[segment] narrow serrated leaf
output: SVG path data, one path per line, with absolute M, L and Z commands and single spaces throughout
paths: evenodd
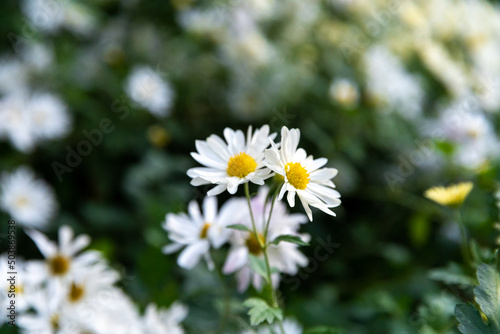
M 296 244 L 300 246 L 308 246 L 309 244 L 301 239 L 299 236 L 291 235 L 281 235 L 274 239 L 270 244 L 277 245 L 282 241 L 288 242 Z
M 240 224 L 235 224 L 231 225 L 228 225 L 227 228 L 233 229 L 241 231 L 246 231 L 251 232 L 249 228 L 247 226 Z

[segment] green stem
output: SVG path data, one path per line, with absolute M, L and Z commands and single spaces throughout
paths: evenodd
M 227 324 L 230 317 L 231 310 L 230 305 L 230 295 L 226 286 L 225 282 L 224 277 L 222 274 L 222 265 L 221 267 L 221 271 L 218 270 L 217 266 L 215 266 L 214 271 L 216 272 L 221 288 L 222 295 L 223 299 L 223 312 L 222 316 L 217 332 L 218 333 L 223 334 Z
M 461 216 L 459 208 L 455 209 L 455 213 L 456 219 L 460 227 L 461 235 L 462 239 L 461 244 L 461 251 L 463 259 L 468 268 L 471 269 L 473 268 L 472 263 L 472 258 L 470 252 L 469 244 L 467 236 L 467 232 L 464 224 L 462 221 Z
M 257 232 L 256 226 L 251 206 L 251 201 L 249 189 L 249 184 L 245 183 L 244 187 L 250 214 L 252 225 L 254 235 L 260 246 L 264 255 L 267 276 L 266 280 L 272 293 L 272 306 L 280 308 L 277 300 L 276 293 L 273 287 L 272 282 L 272 272 L 267 251 L 267 245 L 268 247 L 267 238 L 269 224 L 274 206 L 276 196 L 273 196 L 273 200 L 271 206 L 271 208 L 268 219 L 265 226 L 264 235 L 264 243 L 261 241 Z M 282 334 L 285 334 L 281 320 L 279 320 L 279 324 Z

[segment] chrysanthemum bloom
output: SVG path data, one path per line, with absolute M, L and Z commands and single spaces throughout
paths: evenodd
M 295 202 L 295 194 L 297 194 L 305 210 L 310 221 L 312 221 L 312 212 L 309 205 L 317 208 L 330 215 L 335 216 L 335 213 L 329 209 L 340 205 L 340 193 L 334 189 L 335 185 L 331 180 L 339 172 L 334 168 L 320 168 L 326 164 L 328 160 L 324 158 L 315 159 L 311 156 L 307 156 L 305 150 L 298 148 L 300 133 L 299 129 L 290 129 L 283 127 L 281 133 L 281 144 L 279 148 L 271 139 L 272 148 L 265 151 L 265 163 L 269 169 L 284 177 L 284 184 L 281 189 L 278 198 L 280 201 L 288 190 L 287 200 L 290 206 L 294 208 Z
M 43 229 L 53 216 L 57 206 L 52 189 L 42 180 L 36 179 L 32 171 L 26 167 L 20 167 L 12 173 L 5 173 L 0 180 L 0 207 L 9 213 L 14 220 L 23 225 Z
M 266 207 L 265 203 L 269 189 L 263 186 L 259 191 L 258 195 L 251 200 L 251 205 L 259 240 L 257 240 L 253 232 L 233 230 L 230 239 L 231 247 L 223 268 L 225 275 L 235 272 L 238 283 L 238 289 L 241 293 L 251 284 L 260 291 L 264 282 L 262 276 L 250 270 L 250 255 L 261 258 L 265 257 L 259 242 L 269 242 L 281 235 L 293 235 L 300 236 L 305 242 L 309 241 L 310 236 L 305 234 L 299 235 L 298 231 L 301 225 L 308 220 L 304 214 L 288 214 L 286 206 L 283 202 L 276 202 L 272 214 L 267 235 L 267 240 L 265 240 L 265 229 L 270 210 L 270 202 Z M 300 267 L 308 265 L 308 259 L 301 253 L 296 244 L 286 242 L 282 242 L 277 245 L 270 245 L 267 249 L 270 265 L 281 273 L 295 275 Z M 252 221 L 248 213 L 248 207 L 245 199 L 241 198 L 234 200 L 240 208 L 240 212 L 246 213 L 234 218 L 232 224 L 241 224 L 253 230 Z M 277 286 L 280 279 L 280 273 L 272 273 L 273 286 Z
M 264 180 L 272 176 L 272 172 L 265 166 L 264 159 L 264 151 L 269 145 L 269 137 L 274 138 L 276 134 L 270 134 L 269 126 L 265 125 L 252 134 L 252 127 L 249 127 L 246 142 L 243 132 L 240 130 L 235 131 L 226 127 L 224 131 L 225 143 L 219 136 L 213 135 L 209 136 L 206 141 L 196 140 L 197 153 L 192 153 L 193 158 L 205 167 L 200 167 L 189 169 L 187 175 L 192 178 L 191 184 L 195 186 L 213 184 L 217 185 L 207 193 L 210 196 L 219 194 L 226 190 L 231 194 L 236 193 L 239 185 L 244 183 L 251 182 L 260 185 L 264 185 Z
M 464 201 L 472 189 L 474 185 L 470 182 L 463 182 L 457 184 L 451 185 L 447 187 L 434 187 L 429 189 L 425 191 L 424 196 L 429 199 L 443 206 L 456 207 L 460 206 Z
M 90 250 L 80 253 L 81 250 L 88 246 L 90 239 L 87 235 L 80 235 L 74 239 L 73 230 L 68 226 L 61 226 L 58 231 L 59 243 L 57 244 L 51 241 L 43 234 L 36 230 L 27 230 L 26 232 L 35 243 L 42 254 L 45 258 L 45 261 L 31 261 L 28 265 L 28 270 L 33 275 L 37 275 L 46 280 L 59 279 L 62 281 L 67 282 L 73 278 L 78 270 L 84 270 L 96 265 L 102 258 L 99 252 Z
M 219 248 L 226 242 L 231 231 L 224 227 L 231 224 L 236 213 L 231 201 L 226 202 L 222 207 L 219 213 L 217 213 L 217 201 L 216 197 L 205 197 L 203 204 L 203 215 L 200 211 L 199 204 L 195 201 L 190 201 L 188 208 L 188 214 L 183 213 L 177 214 L 167 213 L 163 227 L 168 233 L 170 238 L 173 242 L 163 248 L 163 252 L 169 254 L 177 251 L 184 247 L 186 248 L 180 253 L 177 261 L 179 266 L 186 269 L 192 269 L 203 256 L 211 270 L 214 267 L 209 253 L 210 247 Z

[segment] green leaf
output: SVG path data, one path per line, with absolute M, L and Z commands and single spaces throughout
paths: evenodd
M 255 256 L 251 254 L 249 254 L 250 263 L 250 267 L 254 272 L 263 277 L 267 280 L 267 268 L 264 259 Z
M 296 244 L 300 246 L 306 246 L 310 245 L 308 243 L 303 241 L 299 236 L 291 235 L 281 235 L 274 239 L 270 244 L 278 245 L 281 241 L 289 242 L 292 243 Z
M 458 304 L 455 309 L 455 313 L 459 324 L 458 328 L 462 334 L 493 334 L 498 333 L 493 329 L 483 323 L 480 313 L 476 310 L 474 306 L 470 304 Z
M 233 224 L 235 225 L 230 225 L 226 227 L 229 228 L 241 231 L 246 231 L 251 232 L 249 228 L 247 226 L 240 224 Z
M 430 279 L 446 283 L 447 284 L 452 284 L 473 286 L 473 285 L 477 284 L 476 280 L 468 276 L 464 271 L 461 266 L 455 263 L 449 263 L 446 267 L 434 269 L 429 272 L 428 276 Z
M 477 276 L 480 284 L 474 290 L 476 296 L 476 300 L 484 313 L 488 318 L 489 324 L 493 326 L 497 329 L 497 333 L 500 333 L 500 278 L 494 267 L 490 265 L 482 264 L 478 267 Z
M 488 325 L 484 323 L 480 313 L 473 305 L 467 304 L 461 304 L 457 305 L 455 312 L 458 320 L 460 324 L 458 329 L 464 334 L 481 334 L 500 333 L 500 278 L 494 266 L 482 263 L 477 269 L 477 276 L 480 285 L 475 287 L 474 292 L 476 297 L 476 301 L 487 318 Z
M 270 324 L 272 324 L 276 318 L 281 321 L 283 318 L 282 310 L 276 307 L 272 307 L 265 301 L 259 298 L 249 298 L 242 304 L 249 308 L 248 314 L 250 317 L 250 322 L 252 326 L 258 325 L 265 321 L 266 321 Z

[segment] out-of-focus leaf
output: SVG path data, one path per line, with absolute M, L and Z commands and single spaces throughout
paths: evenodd
M 277 319 L 281 321 L 283 318 L 282 310 L 276 307 L 272 307 L 265 301 L 259 298 L 249 298 L 244 302 L 244 306 L 249 308 L 248 314 L 250 317 L 250 322 L 252 326 L 256 326 L 265 321 L 270 324 L 271 324 Z

